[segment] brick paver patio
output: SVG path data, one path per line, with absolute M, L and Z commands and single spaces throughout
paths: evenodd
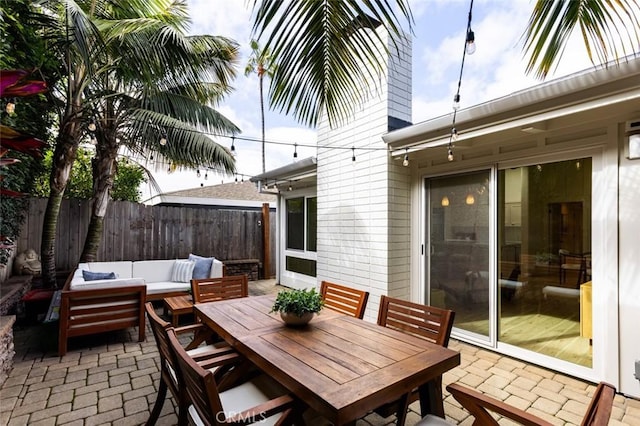
M 57 329 L 54 324 L 34 326 L 16 326 L 14 330 L 16 355 L 13 369 L 0 389 L 0 424 L 13 426 L 22 425 L 38 426 L 43 425 L 112 425 L 123 426 L 145 424 L 155 400 L 159 377 L 158 356 L 152 332 L 148 330 L 145 342 L 137 342 L 137 332 L 132 330 L 88 338 L 78 338 L 63 358 L 56 355 Z M 459 382 L 544 418 L 556 425 L 578 425 L 596 387 L 591 384 L 463 343 L 452 339 L 449 347 L 462 353 L 461 365 L 444 376 L 444 384 Z M 616 395 L 610 425 L 640 425 L 640 401 Z M 446 415 L 454 424 L 471 425 L 472 421 L 451 396 L 446 393 L 445 408 Z M 273 280 L 250 282 L 251 294 L 261 294 L 277 290 Z M 166 402 L 158 425 L 174 425 L 177 420 L 172 403 Z M 382 425 L 394 422 L 392 418 L 383 419 L 373 413 L 357 423 L 364 425 Z M 420 419 L 414 404 L 407 418 L 407 425 L 413 425 Z M 163 311 L 160 304 L 157 312 Z

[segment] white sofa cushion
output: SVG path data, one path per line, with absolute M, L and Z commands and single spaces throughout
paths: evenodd
M 115 272 L 117 278 L 131 278 L 135 275 L 132 275 L 132 266 L 133 262 L 129 261 L 118 261 L 116 262 L 90 262 L 87 264 L 90 271 L 95 272 Z
M 224 276 L 223 275 L 223 263 L 220 261 L 214 258 L 212 264 L 209 277 L 210 276 L 212 278 L 216 278 Z
M 176 282 L 166 281 L 168 282 L 146 282 L 147 290 L 146 289 L 147 295 L 160 294 L 158 293 L 181 292 L 188 292 L 191 288 L 190 283 L 186 283 Z
M 120 279 L 102 280 L 86 281 L 82 280 L 80 281 L 76 281 L 72 280 L 70 284 L 70 290 L 83 290 L 96 289 L 109 288 L 122 287 L 136 285 L 144 285 L 145 283 L 144 278 L 118 278 Z
M 175 261 L 175 259 L 170 259 L 168 260 L 155 260 L 139 261 L 133 262 L 132 272 L 132 276 L 143 277 L 146 282 L 170 282 L 172 277 L 172 272 Z

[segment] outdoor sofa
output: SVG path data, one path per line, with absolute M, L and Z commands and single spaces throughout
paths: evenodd
M 68 278 L 60 294 L 58 350 L 60 357 L 67 352 L 67 342 L 70 337 L 92 334 L 135 327 L 139 329 L 139 342 L 145 339 L 145 302 L 188 293 L 190 289 L 190 282 L 192 278 L 220 277 L 224 275 L 224 265 L 219 260 L 190 255 L 193 260 L 184 259 L 80 263 L 76 269 Z

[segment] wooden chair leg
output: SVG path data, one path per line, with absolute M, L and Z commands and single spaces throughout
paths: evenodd
M 147 426 L 151 426 L 155 425 L 158 419 L 165 401 L 168 387 L 164 381 L 161 376 L 160 380 L 160 384 L 156 400 L 154 406 L 148 419 L 145 425 Z

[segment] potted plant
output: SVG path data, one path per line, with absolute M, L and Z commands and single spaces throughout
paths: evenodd
M 279 312 L 282 319 L 288 325 L 303 325 L 309 322 L 315 313 L 319 312 L 323 306 L 323 301 L 321 296 L 314 287 L 310 290 L 304 289 L 300 290 L 296 289 L 283 291 L 279 292 L 270 312 Z

